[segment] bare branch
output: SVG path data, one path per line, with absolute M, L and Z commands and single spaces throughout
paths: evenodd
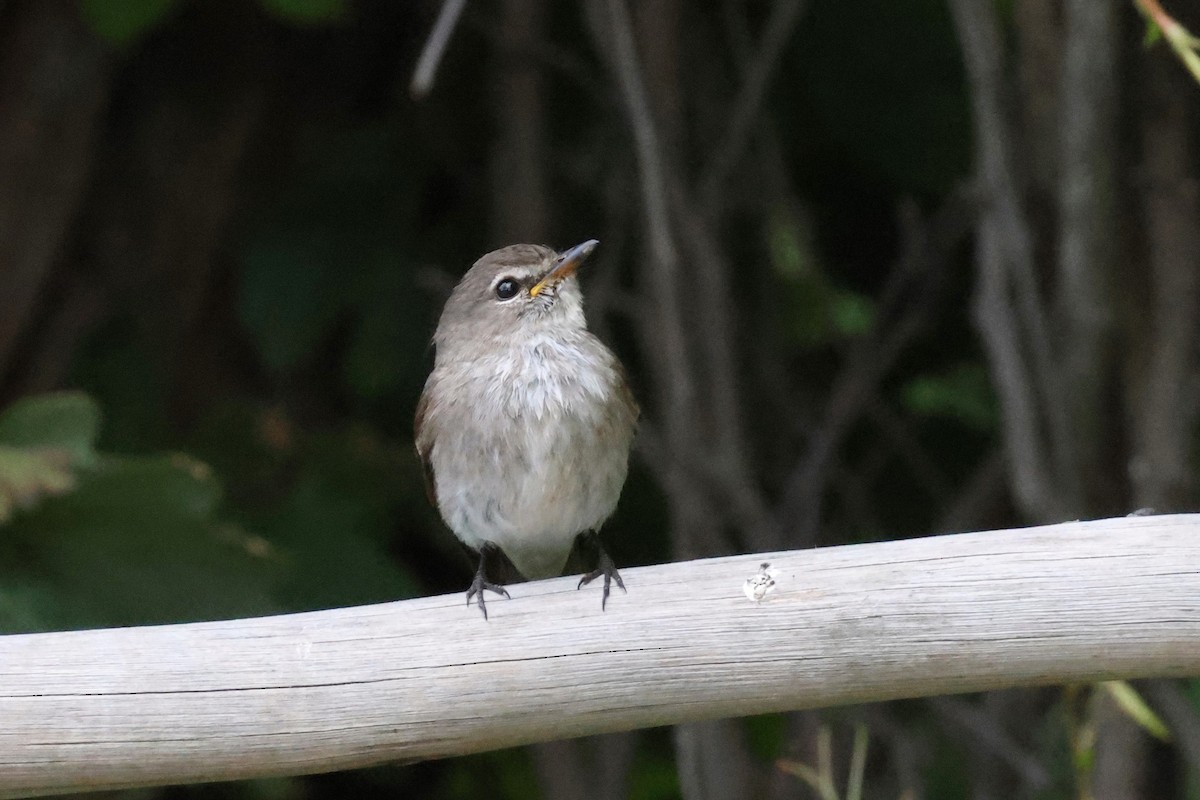
M 700 182 L 700 197 L 706 208 L 714 205 L 713 198 L 719 193 L 729 174 L 743 154 L 759 114 L 772 78 L 777 69 L 785 46 L 790 39 L 806 5 L 806 0 L 775 0 L 759 45 L 744 70 L 742 86 L 732 106 L 729 124 L 721 143 L 713 152 L 709 166 Z
M 503 60 L 495 71 L 493 117 L 496 127 L 490 162 L 492 193 L 491 220 L 492 241 L 498 245 L 514 241 L 547 241 L 549 229 L 549 204 L 546 173 L 549 161 L 545 130 L 545 92 L 540 72 L 529 59 L 517 56 Z M 505 0 L 500 4 L 501 18 L 496 34 L 505 52 L 530 52 L 541 37 L 545 13 L 544 0 Z
M 657 265 L 656 274 L 661 274 L 657 282 L 673 294 L 677 294 L 675 273 L 679 268 L 679 256 L 670 230 L 668 179 L 656 129 L 637 55 L 631 20 L 624 0 L 589 0 L 589 5 L 595 7 L 603 21 L 592 25 L 601 53 L 607 53 L 610 44 L 609 62 L 617 82 L 634 139 L 641 183 L 641 191 L 651 251 Z
M 532 748 L 534 766 L 543 796 L 560 800 L 622 800 L 628 796 L 628 786 L 639 736 L 637 731 L 539 743 Z
M 953 493 L 952 480 L 913 429 L 913 420 L 896 411 L 882 398 L 877 395 L 865 412 L 887 447 L 879 447 L 880 451 L 896 456 L 904 465 L 905 470 L 938 507 L 944 506 Z
M 1004 274 L 1003 257 L 997 240 L 1001 234 L 989 220 L 982 220 L 976 244 L 979 273 L 974 302 L 974 316 L 988 354 L 994 385 L 1000 398 L 1010 482 L 1019 505 L 1028 514 L 1047 518 L 1067 516 L 1066 506 L 1051 480 L 1051 466 L 1042 435 L 1035 392 L 1021 348 L 1016 316 L 1013 312 Z
M 1142 83 L 1145 107 L 1142 113 L 1139 205 L 1146 232 L 1150 312 L 1139 316 L 1141 331 L 1148 341 L 1136 351 L 1147 355 L 1129 381 L 1133 429 L 1130 477 L 1134 486 L 1134 504 L 1168 510 L 1184 506 L 1192 495 L 1194 434 L 1198 409 L 1194 399 L 1200 387 L 1200 374 L 1197 370 L 1197 341 L 1200 330 L 1200 274 L 1194 261 L 1200 249 L 1200 183 L 1194 167 L 1196 152 L 1191 128 L 1197 112 L 1196 97 L 1180 90 L 1187 87 L 1182 78 L 1173 80 L 1166 64 L 1152 62 Z
M 676 192 L 674 207 L 677 223 L 687 247 L 693 284 L 690 302 L 694 309 L 689 330 L 697 353 L 706 367 L 705 418 L 710 421 L 705 464 L 732 513 L 731 518 L 744 532 L 752 550 L 777 549 L 786 545 L 780 528 L 770 511 L 766 498 L 754 476 L 743 423 L 744 413 L 740 390 L 745 377 L 737 356 L 738 339 L 735 318 L 737 293 L 729 283 L 735 271 L 725 258 L 711 228 L 691 206 L 681 192 Z
M 1134 4 L 1145 17 L 1156 25 L 1181 62 L 1196 81 L 1200 83 L 1200 39 L 1193 35 L 1164 10 L 1158 0 L 1134 0 Z
M 75 5 L 66 1 L 18 5 L 6 15 L 0 34 L 0 167 L 0 292 L 5 311 L 0 315 L 0 377 L 4 377 L 12 367 L 36 319 L 70 227 L 78 213 L 93 165 L 94 144 L 108 104 L 113 57 L 81 18 Z
M 466 4 L 466 0 L 444 0 L 434 27 L 418 60 L 409 89 L 411 96 L 415 99 L 420 99 L 427 95 L 432 87 L 445 50 L 456 28 Z
M 745 734 L 737 720 L 723 719 L 709 722 L 678 725 L 673 731 L 677 756 L 681 793 L 685 800 L 752 800 L 754 783 L 751 758 L 745 739 Z
M 1116 191 L 1117 65 L 1117 0 L 1068 0 L 1064 3 L 1065 35 L 1059 121 L 1058 256 L 1055 318 L 1062 328 L 1060 363 L 1070 421 L 1071 459 L 1063 465 L 1077 475 L 1089 507 L 1115 498 L 1096 483 L 1106 471 L 1106 450 L 1111 447 L 1111 438 L 1103 433 L 1108 425 L 1107 400 L 1115 368 L 1114 266 L 1117 247 Z
M 1001 451 L 995 451 L 984 458 L 966 482 L 958 498 L 943 511 L 936 530 L 947 532 L 955 532 L 979 527 L 989 511 L 999 506 L 1006 496 L 1004 479 L 1005 473 L 1005 460 Z
M 776 513 L 780 523 L 790 534 L 787 540 L 790 544 L 812 544 L 820 519 L 821 498 L 826 468 L 843 438 L 855 420 L 870 407 L 874 395 L 872 391 L 925 325 L 931 304 L 937 298 L 933 288 L 968 231 L 972 203 L 961 191 L 951 195 L 931 219 L 921 223 L 911 220 L 904 226 L 906 237 L 903 253 L 890 274 L 878 303 L 876 329 L 869 335 L 855 341 L 828 397 L 817 432 L 802 457 L 791 470 L 783 485 L 783 493 Z M 905 301 L 914 295 L 924 299 L 920 305 Z M 924 292 L 914 289 L 924 285 Z
M 676 555 L 688 557 L 722 551 L 718 521 L 705 511 L 708 504 L 702 487 L 690 477 L 687 465 L 701 461 L 703 450 L 694 422 L 698 418 L 696 385 L 684 313 L 682 263 L 670 222 L 670 179 L 638 59 L 632 23 L 625 0 L 586 0 L 587 18 L 599 51 L 605 56 L 616 81 L 634 140 L 651 265 L 645 270 L 646 294 L 652 301 L 638 317 L 643 348 L 654 373 L 657 404 L 660 409 L 664 472 L 660 473 L 671 507 Z
M 1010 443 L 1011 481 L 1026 513 L 1041 519 L 1065 516 L 1062 509 L 1078 507 L 1079 493 L 1075 485 L 1069 422 L 1052 349 L 1052 341 L 1036 273 L 1033 241 L 1021 200 L 1016 163 L 1016 147 L 1006 109 L 1008 95 L 999 22 L 994 7 L 986 0 L 953 0 L 950 4 L 971 85 L 979 178 L 984 207 L 979 224 L 977 249 L 980 275 L 976 299 L 976 315 L 992 364 L 1005 418 L 1006 440 Z

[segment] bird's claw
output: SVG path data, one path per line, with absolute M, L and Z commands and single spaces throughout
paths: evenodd
M 606 609 L 606 603 L 610 593 L 611 584 L 614 580 L 622 592 L 628 592 L 615 565 L 607 553 L 601 550 L 596 569 L 582 576 L 577 586 L 577 590 L 598 577 L 603 576 L 604 580 L 602 596 L 602 611 Z
M 511 599 L 511 597 L 506 589 L 501 585 L 486 581 L 482 573 L 478 573 L 468 590 L 466 596 L 466 604 L 469 606 L 473 597 L 477 597 L 476 601 L 486 621 L 488 617 L 484 595 L 486 589 L 501 595 L 507 599 Z

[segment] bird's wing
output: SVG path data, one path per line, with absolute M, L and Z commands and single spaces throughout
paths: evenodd
M 429 396 L 428 385 L 420 396 L 416 410 L 414 421 L 414 440 L 417 453 L 422 465 L 427 496 L 431 504 L 437 508 L 436 479 L 431 459 L 431 453 L 433 445 L 433 438 L 431 426 L 427 425 L 427 416 L 429 409 Z
M 641 417 L 641 409 L 632 390 L 627 372 L 623 364 L 620 360 L 616 360 L 615 366 L 618 379 L 616 389 L 622 396 L 626 404 L 632 411 L 633 421 L 636 423 Z

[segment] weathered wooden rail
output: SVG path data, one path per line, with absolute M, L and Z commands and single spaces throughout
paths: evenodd
M 576 592 L 574 578 L 515 586 L 512 600 L 492 599 L 487 622 L 457 594 L 365 607 L 224 622 L 0 637 L 0 797 L 327 771 L 397 760 L 428 759 L 538 741 L 707 718 L 1016 686 L 1132 677 L 1200 675 L 1200 515 L 1135 517 L 624 569 L 629 594 L 615 594 L 602 614 L 596 586 Z M 743 583 L 769 561 L 777 583 L 759 604 L 747 599 Z

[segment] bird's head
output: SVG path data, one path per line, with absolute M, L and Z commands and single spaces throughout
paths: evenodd
M 559 253 L 545 246 L 522 244 L 508 246 L 484 255 L 468 271 L 455 288 L 445 306 L 434 341 L 441 348 L 451 341 L 527 335 L 546 330 L 581 330 L 587 327 L 583 311 L 583 298 L 575 272 L 599 242 L 592 239 Z

